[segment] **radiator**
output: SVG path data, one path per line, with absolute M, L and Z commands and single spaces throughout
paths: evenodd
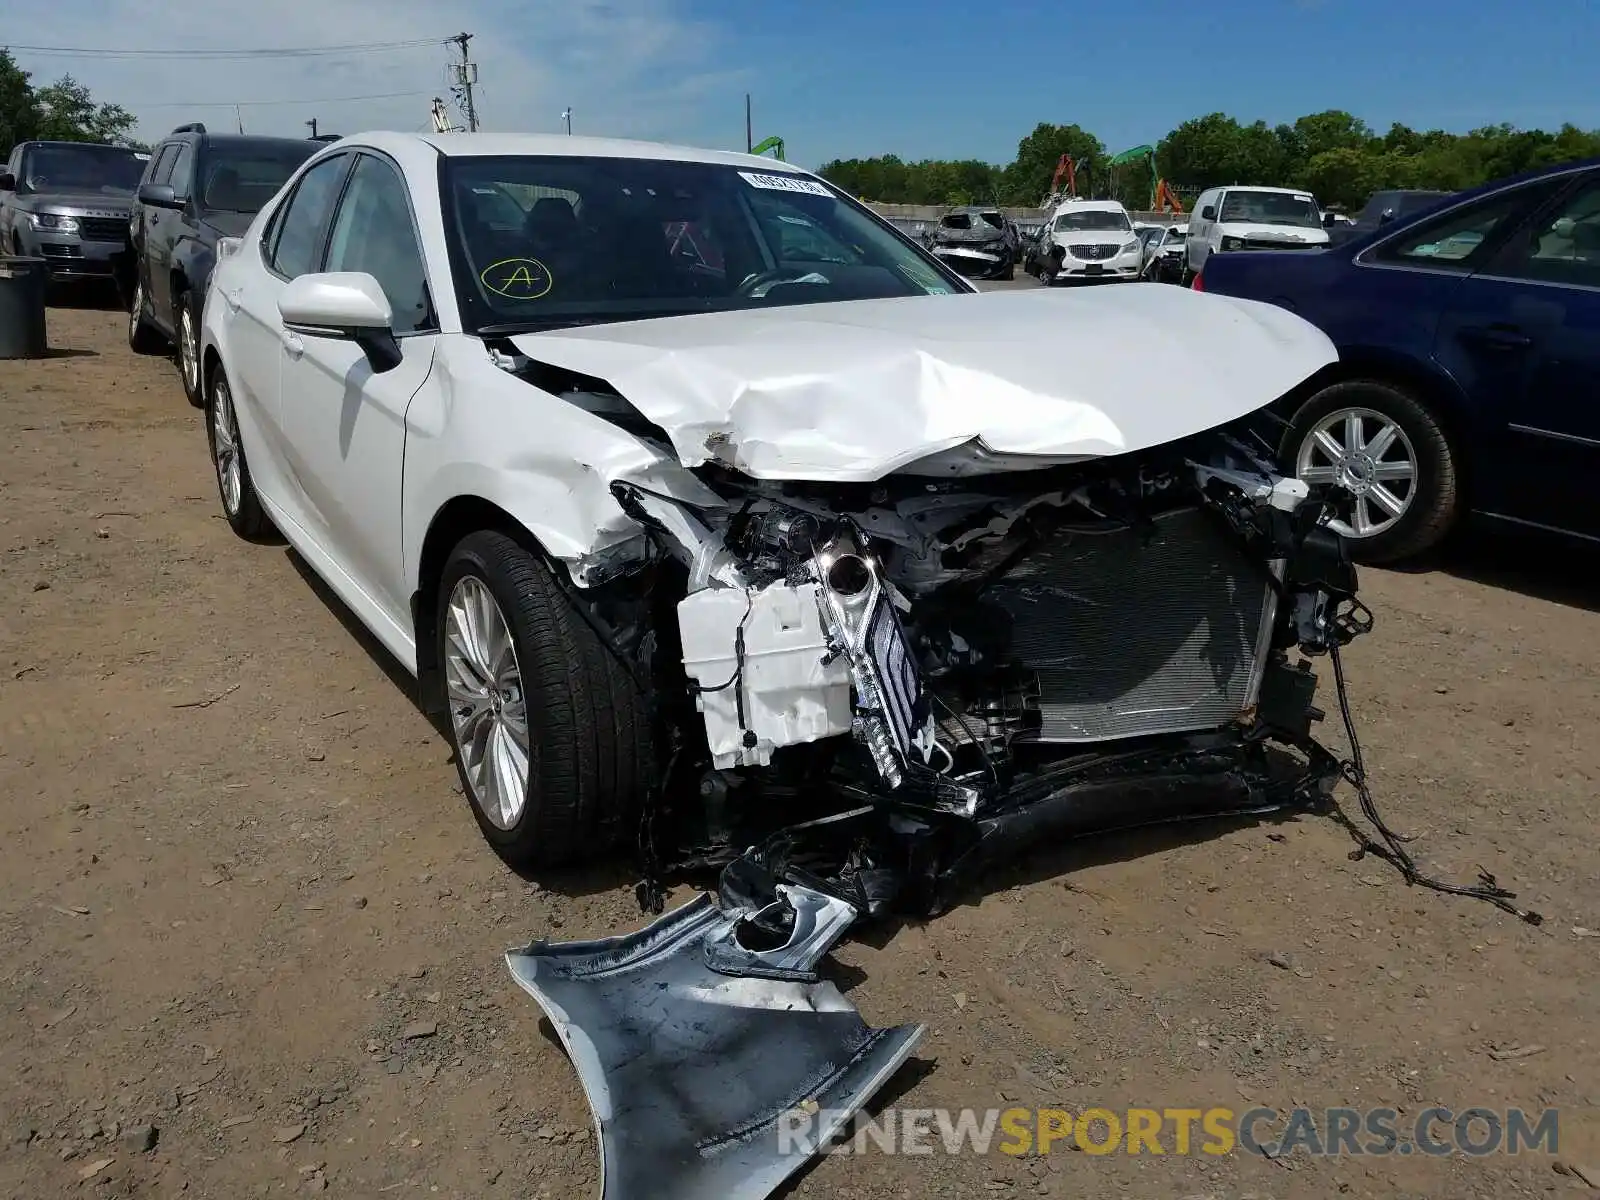
M 1227 725 L 1255 701 L 1277 603 L 1262 567 L 1253 561 L 1199 509 L 1184 509 L 1157 518 L 1154 530 L 1062 535 L 1061 541 L 1033 552 L 986 591 L 986 599 L 1011 615 L 1013 655 L 1038 675 L 1041 742 L 1077 743 L 1210 729 Z

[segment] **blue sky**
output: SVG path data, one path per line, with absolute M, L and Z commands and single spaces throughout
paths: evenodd
M 1018 140 L 1040 120 L 1080 123 L 1116 150 L 1157 140 L 1183 118 L 1217 110 L 1274 123 L 1330 107 L 1348 108 L 1381 130 L 1392 121 L 1457 130 L 1504 120 L 1526 127 L 1600 126 L 1600 4 L 1593 0 L 1250 0 L 1246 3 L 947 0 L 462 0 L 454 5 L 408 0 L 209 0 L 179 23 L 150 20 L 147 0 L 55 0 L 28 23 L 26 42 L 53 46 L 219 48 L 342 44 L 440 36 L 469 28 L 482 74 L 481 107 L 486 129 L 560 132 L 562 108 L 573 107 L 575 131 L 743 148 L 743 93 L 754 93 L 756 138 L 780 133 L 797 163 L 881 153 L 1010 161 Z M 148 138 L 190 118 L 232 127 L 234 100 L 249 131 L 301 134 L 310 115 L 333 130 L 424 127 L 429 97 L 443 90 L 446 49 L 436 46 L 391 53 L 251 62 L 89 58 L 16 52 L 41 81 L 69 70 L 103 97 L 133 107 Z

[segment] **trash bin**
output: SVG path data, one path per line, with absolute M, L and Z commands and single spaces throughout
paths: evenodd
M 0 256 L 0 360 L 43 357 L 47 351 L 46 306 L 47 263 L 43 258 Z

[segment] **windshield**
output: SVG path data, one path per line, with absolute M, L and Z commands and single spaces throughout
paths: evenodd
M 752 171 L 716 164 L 600 157 L 462 157 L 441 159 L 441 188 L 459 299 L 468 329 L 532 329 L 803 303 L 965 292 L 958 278 L 832 188 L 810 177 Z
M 1183 242 L 1186 237 L 1186 230 L 1177 228 L 1172 228 L 1167 231 L 1165 240 L 1168 244 L 1180 242 Z
M 304 145 L 293 143 L 280 147 L 258 147 L 246 149 L 218 148 L 210 150 L 205 160 L 202 205 L 205 210 L 254 213 L 276 194 L 294 171 L 320 144 L 307 141 Z
M 1125 213 L 1115 210 L 1080 210 L 1060 214 L 1055 218 L 1054 229 L 1058 232 L 1086 232 L 1129 231 L 1133 227 Z
M 23 181 L 28 189 L 37 192 L 98 192 L 121 195 L 132 194 L 137 187 L 149 157 L 125 148 L 85 144 L 69 146 L 38 146 L 28 151 L 23 166 Z
M 1269 192 L 1233 189 L 1226 194 L 1219 217 L 1219 221 L 1321 228 L 1321 217 L 1313 197 L 1303 193 Z

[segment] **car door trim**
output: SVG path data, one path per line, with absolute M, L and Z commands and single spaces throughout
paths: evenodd
M 1594 448 L 1600 448 L 1600 439 L 1565 433 L 1511 422 L 1507 427 L 1511 431 L 1577 445 Z

